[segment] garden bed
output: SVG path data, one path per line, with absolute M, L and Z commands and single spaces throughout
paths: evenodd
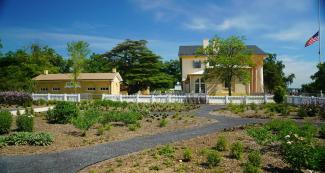
M 160 146 L 156 148 L 104 161 L 87 167 L 80 171 L 80 173 L 91 173 L 136 172 L 146 173 L 147 172 L 161 172 L 165 173 L 180 172 L 198 172 L 202 173 L 231 172 L 243 172 L 248 161 L 248 153 L 255 151 L 259 151 L 261 156 L 260 172 L 294 172 L 290 165 L 286 163 L 281 155 L 279 146 L 275 143 L 271 145 L 262 145 L 256 142 L 256 140 L 247 134 L 246 129 L 239 128 L 232 131 L 230 131 L 213 134 L 195 138 L 188 140 L 175 143 L 170 145 Z M 210 167 L 207 164 L 207 153 L 212 150 L 216 150 L 217 142 L 221 136 L 225 138 L 228 144 L 228 150 L 218 152 L 220 161 L 217 165 Z M 244 147 L 242 158 L 238 160 L 233 157 L 230 151 L 229 146 L 239 141 L 242 143 Z M 323 145 L 325 144 L 324 140 L 319 140 Z M 302 169 L 302 172 L 309 172 L 305 169 Z M 186 160 L 185 158 L 190 158 L 190 160 Z
M 53 136 L 54 141 L 51 145 L 45 146 L 17 145 L 0 147 L 0 154 L 5 155 L 15 155 L 26 154 L 45 153 L 59 151 L 94 145 L 107 142 L 122 140 L 138 136 L 149 135 L 188 128 L 195 127 L 214 122 L 216 121 L 201 117 L 196 117 L 184 112 L 172 113 L 156 112 L 138 121 L 136 125 L 132 124 L 130 126 L 120 122 L 113 123 L 113 122 L 103 128 L 101 124 L 97 123 L 87 130 L 86 136 L 82 136 L 82 132 L 71 124 L 50 124 L 45 117 L 45 113 L 38 114 L 34 119 L 34 132 L 47 132 Z M 16 128 L 15 123 L 12 124 L 12 132 L 13 134 Z
M 324 117 L 323 113 L 318 110 L 312 111 L 314 110 L 311 110 L 316 108 L 293 106 L 295 105 L 282 104 L 268 103 L 270 104 L 255 105 L 257 104 L 239 105 L 235 105 L 231 104 L 226 107 L 222 109 L 220 109 L 214 112 L 211 113 L 214 115 L 221 115 L 233 117 L 251 118 L 274 119 L 291 119 L 300 120 L 308 122 L 313 122 L 315 123 L 320 122 L 324 122 L 324 118 L 322 118 L 322 116 Z M 305 110 L 309 110 L 310 112 L 311 113 L 306 113 Z

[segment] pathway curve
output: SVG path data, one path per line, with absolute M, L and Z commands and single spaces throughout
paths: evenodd
M 101 144 L 84 148 L 69 150 L 53 153 L 18 156 L 0 156 L 0 173 L 29 173 L 33 172 L 48 173 L 73 173 L 85 167 L 101 161 L 105 160 L 150 148 L 152 148 L 158 145 L 189 139 L 195 137 L 213 133 L 224 130 L 225 129 L 248 124 L 264 122 L 266 120 L 254 119 L 236 118 L 221 116 L 215 116 L 209 115 L 209 112 L 220 108 L 223 106 L 209 105 L 202 105 L 199 109 L 193 112 L 197 116 L 212 118 L 218 120 L 218 122 L 198 127 L 187 129 L 146 136 L 137 137 L 125 140 Z

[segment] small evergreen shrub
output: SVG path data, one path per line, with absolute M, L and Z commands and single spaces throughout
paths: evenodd
M 170 157 L 174 157 L 175 150 L 172 146 L 168 145 L 166 145 L 164 146 L 158 150 L 158 154 L 163 156 Z
M 16 123 L 17 127 L 17 131 L 28 132 L 32 132 L 33 130 L 34 124 L 34 120 L 33 115 L 27 114 L 23 114 L 25 115 L 21 115 L 17 116 Z
M 78 116 L 79 112 L 78 108 L 76 104 L 71 102 L 58 102 L 56 106 L 55 106 L 53 110 L 49 110 L 46 115 L 47 120 L 51 123 L 55 123 L 64 124 L 68 123 L 73 118 Z
M 236 142 L 232 144 L 231 147 L 230 153 L 231 157 L 236 159 L 239 160 L 241 159 L 243 154 L 244 148 L 242 143 L 240 142 Z
M 129 124 L 128 127 L 129 132 L 130 131 L 134 131 L 138 128 L 136 124 Z
M 253 151 L 249 153 L 248 156 L 248 162 L 254 166 L 256 167 L 260 167 L 261 165 L 261 155 L 259 151 Z
M 283 103 L 285 100 L 285 96 L 286 92 L 284 88 L 280 86 L 277 86 L 274 91 L 274 96 L 273 98 L 276 103 Z
M 246 173 L 262 173 L 261 169 L 260 168 L 253 165 L 249 163 L 247 163 L 244 165 L 244 169 L 243 172 Z
M 160 127 L 165 127 L 167 124 L 168 122 L 164 117 L 161 121 L 160 119 L 159 126 Z
M 13 120 L 11 113 L 9 111 L 1 110 L 0 111 L 0 134 L 10 133 L 8 132 L 10 132 L 10 128 Z
M 221 159 L 221 157 L 217 151 L 213 150 L 212 150 L 208 152 L 207 155 L 207 165 L 211 168 L 216 166 L 220 163 Z
M 226 151 L 228 146 L 228 143 L 225 137 L 223 136 L 219 136 L 217 140 L 217 142 L 216 147 L 215 145 L 216 150 L 221 151 Z
M 183 159 L 186 163 L 187 162 L 191 161 L 192 157 L 192 150 L 188 148 L 186 148 L 183 153 Z

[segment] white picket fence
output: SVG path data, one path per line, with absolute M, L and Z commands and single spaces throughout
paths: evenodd
M 51 93 L 45 94 L 34 94 L 33 92 L 32 97 L 32 99 L 35 100 L 42 100 L 40 99 L 48 101 L 52 100 L 59 101 L 65 101 L 80 102 L 80 94 L 49 94 Z
M 102 100 L 123 101 L 127 102 L 144 103 L 183 103 L 190 102 L 188 103 L 217 104 L 227 104 L 231 103 L 236 104 L 243 104 L 243 103 L 247 104 L 254 103 L 258 104 L 274 102 L 273 100 L 273 96 L 268 95 L 266 96 L 210 96 L 206 95 L 202 96 L 198 96 L 176 95 L 111 95 L 103 94 L 102 96 Z
M 287 99 L 287 103 L 294 104 L 294 105 L 311 104 L 325 104 L 325 97 L 317 97 L 301 96 L 288 96 Z

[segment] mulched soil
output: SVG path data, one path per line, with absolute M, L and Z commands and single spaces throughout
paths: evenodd
M 159 149 L 153 149 L 120 157 L 95 164 L 80 171 L 80 173 L 86 173 L 90 172 L 103 173 L 111 172 L 122 173 L 137 173 L 158 172 L 162 173 L 183 172 L 198 172 L 202 173 L 229 172 L 242 172 L 243 168 L 243 165 L 247 159 L 247 152 L 253 150 L 262 150 L 262 166 L 263 172 L 279 172 L 289 170 L 288 165 L 283 162 L 277 151 L 264 148 L 255 142 L 252 138 L 248 136 L 244 130 L 238 130 L 233 131 L 218 133 L 195 138 L 188 140 L 175 143 L 172 145 L 175 149 L 175 156 L 171 158 L 159 155 L 157 151 Z M 229 155 L 229 151 L 221 152 L 222 160 L 216 168 L 209 168 L 205 165 L 206 157 L 202 152 L 206 149 L 210 149 L 216 144 L 217 138 L 219 135 L 225 136 L 229 143 L 230 144 L 236 141 L 241 141 L 245 147 L 245 152 L 244 157 L 240 160 L 233 159 Z M 190 148 L 193 152 L 193 158 L 191 161 L 187 162 L 182 161 L 183 157 L 183 152 L 185 148 Z M 158 169 L 158 171 L 154 171 L 153 169 Z
M 44 116 L 36 116 L 34 120 L 34 132 L 47 132 L 53 135 L 54 139 L 54 143 L 49 146 L 31 146 L 27 145 L 13 146 L 6 146 L 0 149 L 0 155 L 18 155 L 25 154 L 46 153 L 76 148 L 108 142 L 115 141 L 123 140 L 134 137 L 139 136 L 155 134 L 170 131 L 187 128 L 200 126 L 211 123 L 216 122 L 216 120 L 211 120 L 206 118 L 183 115 L 181 119 L 180 118 L 174 119 L 171 117 L 167 117 L 168 124 L 164 127 L 159 127 L 159 119 L 144 119 L 140 121 L 141 127 L 134 131 L 130 131 L 127 126 L 116 125 L 112 127 L 109 131 L 105 131 L 103 135 L 97 135 L 97 129 L 100 125 L 96 125 L 88 131 L 85 137 L 82 137 L 80 131 L 71 124 L 50 124 L 45 120 Z M 13 130 L 15 129 L 15 125 L 13 125 Z

